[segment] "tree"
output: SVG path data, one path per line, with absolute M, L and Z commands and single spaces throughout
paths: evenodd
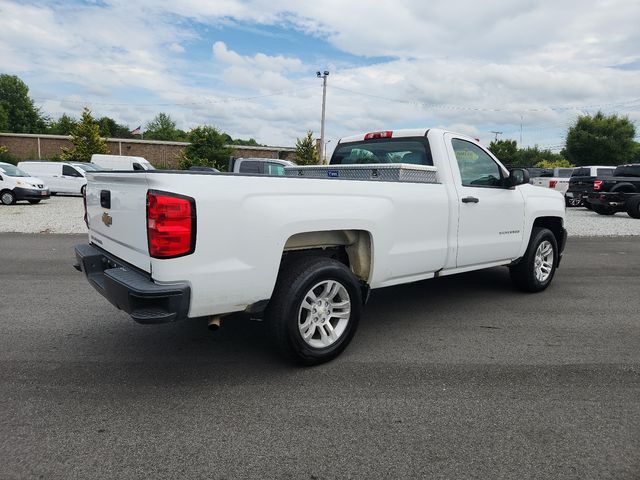
M 516 160 L 513 165 L 525 167 L 531 167 L 542 161 L 555 162 L 559 162 L 566 159 L 563 155 L 555 153 L 548 149 L 540 150 L 538 146 L 528 147 L 524 149 L 518 149 Z
M 312 132 L 308 131 L 305 137 L 301 139 L 297 138 L 295 147 L 296 163 L 300 165 L 310 165 L 319 164 L 320 160 Z
M 202 126 L 193 129 L 188 134 L 188 140 L 190 143 L 184 150 L 180 158 L 180 167 L 185 170 L 194 165 L 214 167 L 222 171 L 226 171 L 228 166 L 228 161 L 234 151 L 227 146 L 225 135 L 213 126 Z
M 103 154 L 108 153 L 107 145 L 104 139 L 100 135 L 99 127 L 93 118 L 89 109 L 85 107 L 82 114 L 81 119 L 74 128 L 71 135 L 71 142 L 74 144 L 72 149 L 63 148 L 60 157 L 62 161 L 91 161 L 91 154 Z
M 0 103 L 0 132 L 3 132 L 8 131 L 9 127 L 9 120 L 8 113 L 6 109 L 2 103 Z
M 518 150 L 516 140 L 495 140 L 490 143 L 488 148 L 503 164 L 510 165 L 517 163 Z
M 29 90 L 26 84 L 19 77 L 12 75 L 0 74 L 0 104 L 6 113 L 7 121 L 6 131 L 17 133 L 41 133 L 45 131 L 46 125 L 45 121 L 40 112 L 39 108 L 35 107 L 33 101 L 28 94 Z
M 61 135 L 70 135 L 77 124 L 77 120 L 64 113 L 58 120 L 50 123 L 48 130 L 49 133 Z
M 593 116 L 589 115 L 579 116 L 574 126 L 570 127 L 567 134 L 565 151 L 568 159 L 573 163 L 579 165 L 618 165 L 632 162 L 635 154 L 635 143 L 633 139 L 635 135 L 635 127 L 628 117 L 619 117 L 615 115 L 606 116 L 600 111 Z
M 571 168 L 576 166 L 572 164 L 566 159 L 560 159 L 558 160 L 543 160 L 539 162 L 534 165 L 535 167 L 547 169 L 560 168 Z
M 175 141 L 183 140 L 185 136 L 185 132 L 176 128 L 176 122 L 167 114 L 163 112 L 157 114 L 151 122 L 147 123 L 144 134 L 145 138 L 158 140 Z
M 114 119 L 106 116 L 102 116 L 97 122 L 99 127 L 101 137 L 124 138 L 131 138 L 133 137 L 128 126 L 117 123 Z

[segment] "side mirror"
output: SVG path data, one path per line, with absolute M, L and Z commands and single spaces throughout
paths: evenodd
M 530 177 L 529 173 L 526 169 L 520 168 L 516 168 L 511 170 L 510 169 L 510 174 L 507 178 L 507 185 L 509 188 L 514 187 L 520 185 L 529 183 Z

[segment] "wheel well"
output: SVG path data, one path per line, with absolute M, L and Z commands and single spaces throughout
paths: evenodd
M 335 259 L 348 266 L 355 275 L 368 284 L 371 272 L 372 256 L 372 247 L 371 236 L 368 232 L 360 230 L 331 230 L 299 233 L 290 237 L 285 244 L 282 258 L 281 265 L 291 260 L 306 256 L 323 256 Z
M 630 193 L 636 192 L 636 188 L 633 184 L 627 183 L 622 183 L 614 186 L 611 191 L 613 192 Z
M 563 223 L 561 217 L 538 217 L 534 222 L 533 227 L 540 227 L 549 229 L 553 233 L 557 243 L 560 247 L 563 236 Z

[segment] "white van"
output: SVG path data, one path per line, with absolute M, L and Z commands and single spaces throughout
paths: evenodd
M 156 170 L 144 157 L 100 154 L 93 154 L 91 158 L 91 162 L 105 169 L 112 170 Z
M 18 167 L 31 175 L 43 179 L 48 186 L 52 194 L 62 193 L 63 194 L 82 194 L 82 193 L 87 182 L 84 170 L 78 168 L 67 162 L 43 161 L 24 161 L 18 163 Z
M 0 162 L 0 202 L 5 205 L 12 205 L 21 200 L 26 200 L 30 203 L 35 204 L 44 199 L 48 199 L 50 195 L 49 190 L 41 179 L 32 177 L 27 173 L 12 164 Z

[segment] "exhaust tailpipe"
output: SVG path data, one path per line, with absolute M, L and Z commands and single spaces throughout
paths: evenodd
M 222 320 L 221 322 L 221 317 L 217 316 L 210 316 L 208 322 L 208 329 L 211 331 L 217 331 L 221 326 Z

